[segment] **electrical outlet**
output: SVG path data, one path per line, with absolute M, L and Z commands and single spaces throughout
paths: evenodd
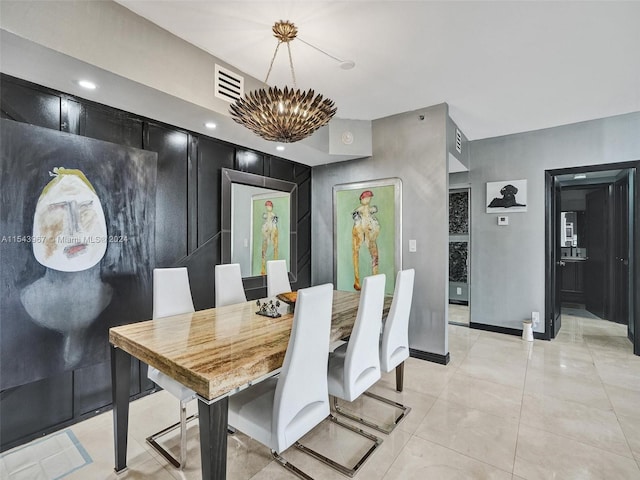
M 461 287 L 457 287 L 456 290 L 456 294 L 458 295 L 462 295 L 462 289 Z
M 409 252 L 416 252 L 417 250 L 417 244 L 416 240 L 409 240 Z

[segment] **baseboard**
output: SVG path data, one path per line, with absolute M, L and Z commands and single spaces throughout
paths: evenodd
M 410 348 L 410 355 L 411 357 L 444 365 L 448 364 L 450 360 L 450 355 L 448 351 L 446 355 L 437 354 L 414 349 Z
M 469 328 L 476 329 L 498 333 L 506 334 L 516 336 L 522 336 L 522 329 L 517 329 L 499 326 L 478 323 L 470 322 Z M 535 339 L 548 340 L 544 332 L 533 332 Z
M 449 299 L 449 304 L 459 305 L 468 306 L 469 304 L 470 303 L 466 300 Z

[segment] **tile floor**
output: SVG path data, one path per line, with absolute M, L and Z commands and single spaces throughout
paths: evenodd
M 470 314 L 469 305 L 448 304 L 448 317 L 450 323 L 468 325 L 470 320 Z
M 573 315 L 563 315 L 563 326 L 559 337 L 552 342 L 538 341 L 527 343 L 516 337 L 475 330 L 453 325 L 449 327 L 450 365 L 444 366 L 413 359 L 407 361 L 405 371 L 405 392 L 394 393 L 394 374 L 387 375 L 371 390 L 411 406 L 411 413 L 382 444 L 357 475 L 361 479 L 436 479 L 500 479 L 511 480 L 534 479 L 640 479 L 640 358 L 632 355 L 625 327 L 605 321 L 578 317 L 579 312 L 572 311 Z M 129 471 L 118 476 L 113 471 L 111 413 L 106 413 L 75 425 L 71 429 L 91 457 L 92 463 L 68 475 L 64 479 L 200 479 L 197 424 L 189 428 L 189 463 L 183 473 L 172 468 L 144 442 L 145 437 L 176 420 L 178 412 L 177 402 L 163 391 L 133 402 L 131 406 L 128 458 Z M 288 479 L 296 478 L 271 460 L 268 449 L 241 434 L 228 437 L 228 478 L 245 480 Z M 303 439 L 303 443 L 343 461 L 350 462 L 368 446 L 360 437 L 327 422 Z M 283 456 L 317 479 L 342 479 L 346 478 L 296 450 L 287 450 Z M 363 399 L 349 406 L 378 420 L 388 419 L 396 412 L 370 399 Z

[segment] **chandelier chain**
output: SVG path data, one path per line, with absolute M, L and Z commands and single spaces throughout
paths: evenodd
M 294 69 L 293 64 L 292 56 L 289 42 L 287 42 L 287 46 L 290 66 L 293 83 L 294 88 L 297 88 L 297 85 L 295 73 Z
M 273 67 L 274 62 L 278 52 L 280 45 L 284 42 L 280 41 L 279 41 L 277 45 L 272 58 L 270 64 L 264 83 L 267 84 L 268 80 L 269 77 Z

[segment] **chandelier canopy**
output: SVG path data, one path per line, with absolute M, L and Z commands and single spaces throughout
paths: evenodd
M 249 129 L 266 140 L 287 143 L 296 142 L 305 138 L 329 122 L 336 112 L 336 108 L 333 101 L 320 95 L 316 95 L 313 89 L 302 91 L 297 88 L 295 75 L 289 43 L 297 37 L 297 29 L 293 23 L 281 20 L 274 25 L 272 30 L 278 41 L 264 84 L 266 84 L 279 48 L 284 43 L 288 46 L 289 60 L 294 87 L 281 89 L 277 87 L 263 88 L 249 92 L 242 98 L 235 101 L 230 107 L 231 117 L 238 123 Z

